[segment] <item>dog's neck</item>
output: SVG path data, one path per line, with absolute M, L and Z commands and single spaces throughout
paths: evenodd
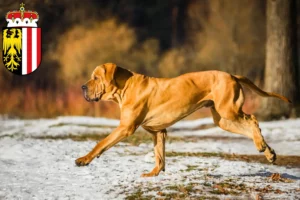
M 130 87 L 131 83 L 131 81 L 133 77 L 132 77 L 127 80 L 125 85 L 123 89 L 119 89 L 116 87 L 114 88 L 112 96 L 113 96 L 113 100 L 112 98 L 111 100 L 118 104 L 120 108 L 122 108 L 124 97 L 128 88 Z

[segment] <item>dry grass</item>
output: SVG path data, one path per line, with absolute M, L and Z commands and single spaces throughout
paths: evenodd
M 61 65 L 61 76 L 66 80 L 70 81 L 87 80 L 89 77 L 93 69 L 100 64 L 108 62 L 113 62 L 135 71 L 141 71 L 150 70 L 152 66 L 155 66 L 158 58 L 159 44 L 157 40 L 151 38 L 139 44 L 134 29 L 123 23 L 121 23 L 112 18 L 101 22 L 94 22 L 88 25 L 78 25 L 71 29 L 61 38 L 58 46 L 55 52 L 52 52 L 54 58 L 58 60 Z
M 260 155 L 238 155 L 234 154 L 218 153 L 200 152 L 196 153 L 182 152 L 166 152 L 166 156 L 170 157 L 185 156 L 208 157 L 219 157 L 227 160 L 231 160 L 233 161 L 235 160 L 240 161 L 253 162 L 266 164 L 270 164 L 265 157 L 266 156 Z M 291 156 L 277 155 L 276 165 L 280 166 L 295 167 L 299 167 L 300 165 L 300 156 Z
M 23 90 L 19 90 L 17 89 L 5 92 L 4 91 L 5 95 L 0 95 L 0 113 L 4 114 L 8 114 L 10 116 L 18 116 L 24 118 L 49 117 L 55 117 L 59 115 L 73 115 L 98 116 L 104 116 L 110 118 L 119 118 L 119 110 L 118 105 L 112 102 L 90 103 L 85 100 L 82 95 L 80 88 L 70 88 L 64 91 L 39 90 L 35 90 L 34 88 L 27 87 Z

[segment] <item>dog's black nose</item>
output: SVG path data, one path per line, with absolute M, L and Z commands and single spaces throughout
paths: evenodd
M 82 88 L 83 90 L 88 88 L 87 87 L 86 85 L 82 85 Z

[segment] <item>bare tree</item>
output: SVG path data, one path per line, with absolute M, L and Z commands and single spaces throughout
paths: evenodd
M 293 35 L 292 12 L 293 0 L 267 0 L 267 11 L 266 15 L 267 31 L 266 57 L 265 80 L 265 90 L 275 92 L 283 95 L 294 101 L 296 98 L 296 85 L 295 74 L 294 49 L 293 40 L 292 42 Z M 291 105 L 287 104 L 284 102 L 272 98 L 268 98 L 263 100 L 261 115 L 264 119 L 274 119 L 282 117 L 282 116 L 289 117 L 291 113 Z

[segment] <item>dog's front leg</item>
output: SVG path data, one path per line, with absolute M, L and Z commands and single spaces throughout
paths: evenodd
M 167 133 L 166 129 L 156 133 L 153 133 L 153 137 L 155 156 L 155 162 L 156 162 L 155 166 L 151 172 L 149 173 L 145 173 L 140 176 L 145 177 L 159 176 L 157 175 L 161 172 L 160 171 L 165 169 L 165 141 Z
M 77 166 L 84 166 L 89 164 L 95 157 L 100 156 L 103 152 L 107 150 L 111 147 L 116 144 L 123 139 L 133 134 L 136 128 L 135 126 L 128 126 L 120 125 L 120 126 L 116 128 L 113 132 L 95 146 L 92 151 L 87 154 L 86 156 L 76 159 L 75 163 L 76 163 Z

